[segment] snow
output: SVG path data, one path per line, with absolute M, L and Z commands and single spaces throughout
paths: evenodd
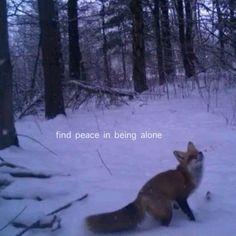
M 0 197 L 0 228 L 9 222 L 26 206 L 26 210 L 15 220 L 29 224 L 44 217 L 50 212 L 87 193 L 90 194 L 87 198 L 56 214 L 61 218 L 61 228 L 54 231 L 50 229 L 36 229 L 28 231 L 25 235 L 46 236 L 91 236 L 96 234 L 88 231 L 84 224 L 84 218 L 91 214 L 112 211 L 120 208 L 132 201 L 141 187 L 150 178 L 161 171 L 176 168 L 177 162 L 173 154 L 174 150 L 185 150 L 188 142 L 193 141 L 197 148 L 205 154 L 205 163 L 203 179 L 198 189 L 189 199 L 190 205 L 196 217 L 196 222 L 190 222 L 181 211 L 175 210 L 170 226 L 165 228 L 148 216 L 136 230 L 112 235 L 128 235 L 167 236 L 186 235 L 197 236 L 206 235 L 223 236 L 234 235 L 236 231 L 236 198 L 236 154 L 235 150 L 236 140 L 236 127 L 227 125 L 221 112 L 231 112 L 229 107 L 219 99 L 223 103 L 213 112 L 207 112 L 205 104 L 199 99 L 198 95 L 191 94 L 188 98 L 163 99 L 155 100 L 135 100 L 126 105 L 105 110 L 88 107 L 75 112 L 69 112 L 67 117 L 59 116 L 53 120 L 46 121 L 42 118 L 29 116 L 16 122 L 17 133 L 27 135 L 36 139 L 55 153 L 55 155 L 31 140 L 23 136 L 19 136 L 21 148 L 12 147 L 0 152 L 0 156 L 6 161 L 24 167 L 33 172 L 53 175 L 49 179 L 27 178 L 14 178 L 7 173 L 21 170 L 4 167 L 0 167 L 0 181 L 7 180 L 12 183 L 0 191 L 0 196 L 17 197 L 25 199 L 4 200 Z M 12 226 L 8 227 L 0 232 L 1 236 L 10 236 L 15 235 L 22 229 L 17 229 Z M 75 138 L 75 133 L 100 133 L 99 138 Z M 135 133 L 137 137 L 115 138 L 114 132 Z M 160 133 L 163 135 L 157 137 L 142 139 L 140 135 L 145 132 L 154 133 Z M 56 136 L 57 131 L 66 133 L 71 132 L 71 138 L 60 138 Z M 104 132 L 109 133 L 111 138 L 103 138 Z M 103 160 L 111 173 L 104 167 Z M 40 197 L 43 201 L 37 201 L 36 197 Z M 210 194 L 210 201 L 205 197 Z

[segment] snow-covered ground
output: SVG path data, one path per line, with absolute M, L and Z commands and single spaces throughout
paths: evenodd
M 205 157 L 205 168 L 202 182 L 198 190 L 190 197 L 189 202 L 197 220 L 196 222 L 190 222 L 182 212 L 175 210 L 170 227 L 163 227 L 149 217 L 135 231 L 113 234 L 120 235 L 174 236 L 178 235 L 185 236 L 189 235 L 194 236 L 210 235 L 219 236 L 233 236 L 236 231 L 236 127 L 226 126 L 225 120 L 218 111 L 214 113 L 207 113 L 205 106 L 197 96 L 193 95 L 186 99 L 178 98 L 167 101 L 166 99 L 145 101 L 137 100 L 121 107 L 116 107 L 108 110 L 94 109 L 82 109 L 65 117 L 60 116 L 53 120 L 45 121 L 41 118 L 26 117 L 16 123 L 17 133 L 32 136 L 58 155 L 52 154 L 35 142 L 23 136 L 19 136 L 21 148 L 13 147 L 0 152 L 0 157 L 11 163 L 25 167 L 31 171 L 53 175 L 50 179 L 27 178 L 13 178 L 8 172 L 21 171 L 20 167 L 15 170 L 8 167 L 0 167 L 0 173 L 1 179 L 7 179 L 12 182 L 9 186 L 0 191 L 0 196 L 24 199 L 6 200 L 0 198 L 0 228 L 12 219 L 26 206 L 26 210 L 15 220 L 29 224 L 61 206 L 87 193 L 87 198 L 56 214 L 61 217 L 61 228 L 53 232 L 49 229 L 31 230 L 24 235 L 45 236 L 84 236 L 95 235 L 87 230 L 84 224 L 84 219 L 87 215 L 115 210 L 134 200 L 138 191 L 147 180 L 159 172 L 176 167 L 177 162 L 173 154 L 173 150 L 185 150 L 188 141 L 193 141 L 198 149 L 203 150 Z M 91 133 L 98 132 L 101 137 L 97 139 L 79 139 L 75 140 L 74 135 L 82 132 Z M 150 132 L 162 133 L 162 139 L 141 139 L 140 134 L 145 131 Z M 9 226 L 0 232 L 0 236 L 13 236 L 22 230 Z M 115 131 L 120 132 L 134 133 L 133 139 L 116 139 L 112 136 Z M 71 132 L 71 138 L 61 139 L 56 137 L 57 131 L 64 132 Z M 104 132 L 110 133 L 112 137 L 106 139 L 102 138 Z M 206 194 L 209 190 L 211 194 L 211 200 L 206 200 Z M 111 174 L 105 167 L 102 160 L 110 170 Z M 43 201 L 37 201 L 36 197 L 40 197 Z

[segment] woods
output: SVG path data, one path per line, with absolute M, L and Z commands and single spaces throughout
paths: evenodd
M 236 58 L 236 7 L 235 1 L 231 0 L 220 1 L 216 0 L 207 1 L 193 0 L 150 0 L 146 1 L 138 0 L 123 1 L 113 0 L 82 1 L 72 0 L 66 1 L 62 0 L 54 1 L 39 0 L 33 2 L 12 0 L 7 2 L 5 8 L 2 0 L 1 15 L 1 59 L 1 101 L 1 130 L 9 130 L 10 140 L 6 143 L 15 143 L 15 131 L 13 123 L 13 115 L 21 118 L 28 114 L 36 114 L 43 110 L 46 118 L 51 119 L 60 114 L 65 114 L 67 109 L 77 109 L 88 101 L 95 101 L 95 104 L 115 104 L 124 101 L 123 97 L 132 97 L 136 94 L 148 93 L 153 90 L 159 90 L 157 96 L 163 96 L 161 91 L 169 97 L 169 88 L 173 86 L 176 94 L 176 87 L 186 88 L 189 81 L 195 84 L 201 95 L 204 87 L 207 93 L 212 83 L 210 78 L 217 77 L 219 73 L 226 73 L 225 83 L 235 84 Z M 199 85 L 202 77 L 206 78 L 203 85 Z M 8 26 L 5 20 L 7 11 Z M 2 131 L 0 140 L 4 140 Z M 8 39 L 7 26 L 9 33 Z
M 236 127 L 236 0 L 4 0 L 0 0 L 0 235 L 8 236 L 37 235 L 59 236 L 90 235 L 94 225 L 98 225 L 97 232 L 116 232 L 123 235 L 167 236 L 186 235 L 235 235 L 236 206 L 234 198 L 236 191 L 232 186 L 236 180 L 235 163 Z M 196 220 L 197 224 L 185 221 L 184 212 L 190 220 Z M 142 225 L 141 221 L 146 213 L 150 214 Z M 196 195 L 192 190 L 199 185 Z M 162 173 L 159 179 L 155 180 L 158 173 Z M 119 231 L 133 228 L 125 233 Z M 102 211 L 109 213 L 101 216 Z M 204 181 L 199 186 L 202 176 Z M 157 192 L 152 197 L 153 189 Z M 187 201 L 191 193 L 191 201 Z
M 7 8 L 6 1 L 0 1 L 0 36 L 1 34 L 0 41 L 0 149 L 2 149 L 12 145 L 18 145 L 18 141 L 14 124 L 13 110 L 12 91 L 12 68 L 9 50 L 8 36 L 7 15 Z

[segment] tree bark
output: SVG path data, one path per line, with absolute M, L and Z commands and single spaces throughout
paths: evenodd
M 7 9 L 6 0 L 0 0 L 0 36 L 1 34 L 0 41 L 0 149 L 3 149 L 12 145 L 19 145 L 14 124 L 13 110 L 12 93 L 12 68 L 9 50 L 8 34 L 7 13 Z
M 191 0 L 184 0 L 184 4 L 183 5 L 183 0 L 177 0 L 176 3 L 176 7 L 178 20 L 179 30 L 179 39 L 181 47 L 181 51 L 182 55 L 184 68 L 186 76 L 191 77 L 196 74 L 195 73 L 195 66 L 194 62 L 196 58 L 193 48 L 193 42 L 192 29 L 193 25 L 192 12 Z
M 156 50 L 158 66 L 159 82 L 160 85 L 163 85 L 166 81 L 166 76 L 164 68 L 164 60 L 163 49 L 161 33 L 160 16 L 160 11 L 159 0 L 155 0 L 154 5 L 154 10 L 153 10 L 155 22 L 155 26 L 156 42 Z
M 132 35 L 133 41 L 132 39 L 133 53 L 133 74 L 134 88 L 136 92 L 141 93 L 149 88 L 147 88 L 146 79 L 145 58 L 145 54 L 144 33 L 144 27 L 143 16 L 142 1 L 140 0 L 131 0 L 130 5 L 130 9 L 132 14 L 133 22 Z
M 77 0 L 68 0 L 68 22 L 69 42 L 69 70 L 70 76 L 72 79 L 83 80 L 81 70 L 81 60 L 82 60 L 79 42 L 78 20 L 77 5 Z
M 59 114 L 65 114 L 63 97 L 61 80 L 63 79 L 62 67 L 60 63 L 62 63 L 60 59 L 60 51 L 61 53 L 60 44 L 60 36 L 58 26 L 56 19 L 56 13 L 55 8 L 54 1 L 38 0 L 39 18 L 40 27 L 42 38 L 42 52 L 43 64 L 44 76 L 45 98 L 45 114 L 46 118 L 51 119 L 55 117 Z
M 230 17 L 230 32 L 231 44 L 234 51 L 234 56 L 236 59 L 236 1 L 234 0 L 229 0 Z
M 161 0 L 160 3 L 160 8 L 162 13 L 161 22 L 162 40 L 163 51 L 164 59 L 164 67 L 166 75 L 170 75 L 171 74 L 175 71 L 174 66 L 172 51 L 171 38 L 170 26 L 169 19 L 169 5 L 168 0 Z M 155 0 L 157 1 L 159 0 Z
M 107 38 L 105 30 L 105 5 L 104 0 L 101 0 L 102 6 L 101 12 L 102 22 L 102 29 L 103 47 L 102 46 L 103 54 L 104 65 L 105 79 L 105 85 L 109 87 L 112 87 L 112 83 L 110 75 L 109 61 L 108 56 Z

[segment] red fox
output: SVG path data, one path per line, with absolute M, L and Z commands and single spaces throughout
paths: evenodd
M 113 212 L 89 216 L 86 218 L 86 222 L 89 229 L 94 232 L 105 233 L 118 232 L 135 228 L 144 218 L 146 213 L 152 216 L 163 225 L 167 226 L 170 224 L 172 217 L 172 203 L 177 202 L 179 206 L 192 222 L 196 220 L 188 204 L 187 199 L 192 192 L 198 187 L 202 177 L 204 156 L 203 153 L 198 151 L 192 142 L 189 141 L 186 152 L 174 151 L 174 154 L 177 159 L 179 164 L 175 170 L 170 170 L 158 174 L 152 178 L 142 187 L 134 201 L 121 209 Z

